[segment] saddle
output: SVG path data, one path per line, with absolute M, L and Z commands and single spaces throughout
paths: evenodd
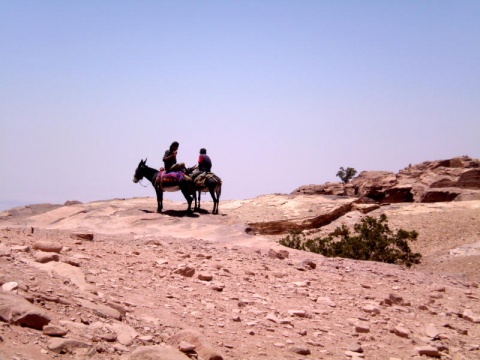
M 205 181 L 208 179 L 214 179 L 217 183 L 221 183 L 221 179 L 213 173 L 211 172 L 206 172 L 199 174 L 195 179 L 195 184 L 196 188 L 204 188 L 205 186 Z
M 185 173 L 180 171 L 176 172 L 168 172 L 167 174 L 163 168 L 161 168 L 156 177 L 155 182 L 155 186 L 160 188 L 178 185 L 180 182 L 185 181 L 192 181 L 192 179 L 187 175 Z

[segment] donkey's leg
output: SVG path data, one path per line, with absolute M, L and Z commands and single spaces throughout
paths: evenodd
M 163 208 L 163 191 L 160 189 L 156 189 L 157 202 L 158 204 L 157 209 L 157 213 L 161 213 Z
M 215 187 L 213 187 L 209 186 L 209 192 L 211 196 L 213 203 L 213 205 L 212 214 L 216 214 L 217 197 L 216 196 L 215 191 Z
M 199 206 L 197 202 L 197 192 L 198 191 L 194 190 L 193 193 L 195 204 L 194 210 L 197 211 L 199 208 Z
M 188 205 L 187 212 L 192 212 L 191 205 L 193 200 L 189 186 L 180 186 L 181 191 L 187 201 Z
M 209 188 L 210 193 L 214 204 L 212 214 L 218 214 L 218 208 L 221 192 L 221 184 L 213 183 Z

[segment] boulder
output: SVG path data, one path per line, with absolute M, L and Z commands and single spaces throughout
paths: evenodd
M 12 249 L 9 247 L 5 245 L 0 243 L 0 257 L 10 257 L 12 252 Z
M 52 338 L 48 344 L 48 349 L 54 352 L 59 354 L 64 353 L 78 353 L 79 349 L 84 355 L 93 355 L 96 351 L 92 344 L 85 342 L 81 340 L 74 339 Z
M 175 270 L 174 269 L 173 273 L 183 275 L 181 276 L 188 277 L 193 277 L 193 276 L 195 273 L 195 269 L 192 267 L 185 264 L 179 264 Z
M 33 248 L 34 249 L 39 250 L 45 252 L 49 252 L 60 253 L 63 247 L 63 245 L 56 243 L 48 241 L 38 241 L 34 243 Z
M 139 335 L 137 331 L 132 327 L 126 324 L 119 322 L 114 322 L 111 324 L 105 326 L 115 333 L 116 333 L 116 337 L 118 342 L 123 345 L 128 346 L 132 345 L 134 341 Z
M 186 329 L 188 330 L 183 330 L 174 335 L 170 339 L 170 343 L 178 348 L 182 342 L 186 342 L 190 344 L 195 345 L 195 349 L 198 354 L 201 357 L 206 360 L 223 360 L 225 357 L 219 352 L 212 347 L 207 340 L 205 336 L 198 332 L 194 330 L 190 330 Z
M 56 253 L 47 252 L 41 251 L 37 251 L 34 256 L 36 262 L 44 264 L 50 262 L 54 261 L 58 262 L 59 260 L 60 259 L 58 254 Z
M 35 329 L 40 330 L 51 321 L 49 314 L 43 309 L 32 304 L 22 297 L 12 293 L 0 292 L 0 320 L 13 324 L 24 326 Z
M 47 325 L 43 327 L 43 333 L 46 335 L 54 337 L 61 337 L 65 336 L 68 332 L 68 330 L 62 326 L 58 325 Z
M 94 239 L 94 234 L 92 233 L 72 233 L 70 236 L 72 239 L 81 240 L 93 241 Z
M 130 360 L 189 360 L 190 358 L 180 351 L 171 347 L 165 346 L 156 345 L 154 346 L 146 346 L 140 347 L 133 351 L 128 358 Z

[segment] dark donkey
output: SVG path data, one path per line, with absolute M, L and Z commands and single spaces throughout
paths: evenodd
M 194 210 L 200 210 L 201 193 L 204 192 L 204 193 L 209 192 L 212 198 L 213 203 L 213 207 L 212 214 L 218 214 L 218 209 L 220 198 L 222 186 L 222 180 L 217 176 L 213 173 L 210 172 L 205 175 L 206 176 L 204 181 L 195 181 L 199 179 L 197 177 L 194 181 L 195 197 L 195 205 Z M 187 170 L 187 174 L 189 174 L 193 171 L 193 167 Z M 198 199 L 198 205 L 197 202 L 197 197 Z
M 133 182 L 136 183 L 143 179 L 144 177 L 150 181 L 155 189 L 158 203 L 157 212 L 160 213 L 163 208 L 163 192 L 166 191 L 171 192 L 180 190 L 187 201 L 188 205 L 187 211 L 191 213 L 191 206 L 193 199 L 191 194 L 193 193 L 193 181 L 187 177 L 183 177 L 180 181 L 162 182 L 161 179 L 157 179 L 159 174 L 158 170 L 146 166 L 146 160 L 141 160 L 136 169 L 134 175 Z

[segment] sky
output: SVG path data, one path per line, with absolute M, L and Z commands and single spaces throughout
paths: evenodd
M 369 170 L 399 171 L 407 165 L 465 155 L 480 158 L 480 1 L 407 0 L 403 1 L 293 0 L 175 0 L 127 1 L 1 0 L 0 5 L 0 209 L 35 203 L 63 203 L 71 199 L 85 202 L 109 199 L 154 196 L 154 188 L 132 183 L 133 173 L 140 160 L 148 158 L 147 165 L 159 169 L 164 152 L 174 140 L 180 143 L 177 160 L 191 167 L 197 162 L 200 147 L 206 148 L 216 174 L 223 179 L 222 200 L 250 199 L 264 194 L 289 193 L 302 185 L 341 180 L 335 176 L 340 167 L 353 167 L 359 172 Z M 166 193 L 165 199 L 184 201 L 180 193 Z

